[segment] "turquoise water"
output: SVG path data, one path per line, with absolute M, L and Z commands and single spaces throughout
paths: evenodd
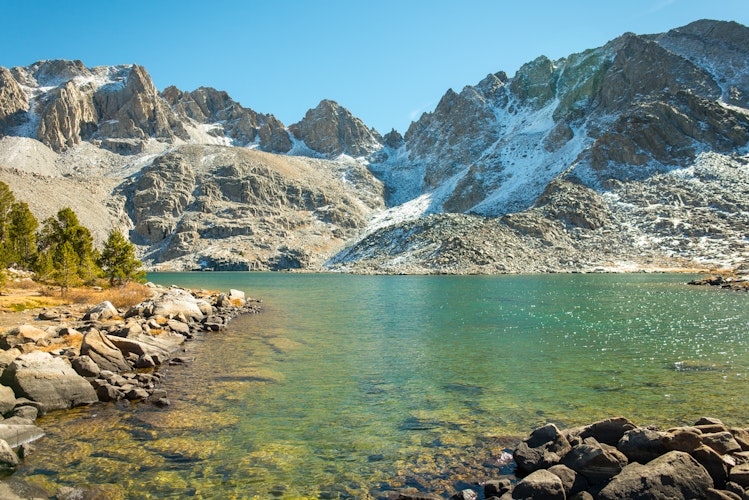
M 684 275 L 536 275 L 480 277 L 216 273 L 162 274 L 148 276 L 156 283 L 225 290 L 236 287 L 264 300 L 264 313 L 235 319 L 228 331 L 189 343 L 190 367 L 168 367 L 165 385 L 174 404 L 166 410 L 143 405 L 104 405 L 48 416 L 39 422 L 49 433 L 18 473 L 43 484 L 101 484 L 112 498 L 301 498 L 376 498 L 389 489 L 410 486 L 444 491 L 509 471 L 497 461 L 514 439 L 549 421 L 568 426 L 623 414 L 641 425 L 690 423 L 704 415 L 717 416 L 731 424 L 749 426 L 749 294 L 686 286 Z

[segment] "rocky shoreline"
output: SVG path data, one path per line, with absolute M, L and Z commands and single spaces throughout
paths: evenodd
M 158 370 L 162 365 L 186 363 L 183 344 L 198 335 L 223 330 L 231 319 L 242 314 L 252 314 L 260 311 L 260 300 L 247 298 L 241 290 L 231 290 L 227 293 L 189 290 L 173 286 L 168 288 L 148 283 L 153 292 L 152 298 L 125 310 L 118 310 L 109 302 L 103 302 L 87 310 L 83 316 L 76 316 L 64 307 L 42 310 L 36 319 L 53 326 L 40 327 L 25 323 L 0 333 L 0 470 L 9 475 L 27 454 L 33 451 L 33 442 L 44 435 L 44 431 L 35 425 L 37 417 L 49 411 L 67 409 L 81 405 L 119 400 L 140 401 L 161 406 L 171 405 L 166 392 L 158 387 L 163 374 Z M 14 493 L 10 483 L 0 483 L 0 498 L 23 498 Z M 64 492 L 58 492 L 57 498 L 84 498 L 69 488 Z
M 516 475 L 489 479 L 473 488 L 463 490 L 451 496 L 452 500 L 569 499 L 585 500 L 642 499 L 692 499 L 749 500 L 749 429 L 726 426 L 720 419 L 703 417 L 692 425 L 662 430 L 655 426 L 638 426 L 627 418 L 618 417 L 598 421 L 585 426 L 562 429 L 551 423 L 536 429 L 513 450 L 512 457 L 516 466 Z M 438 500 L 446 497 L 435 493 L 400 491 L 389 496 L 390 500 Z
M 749 292 L 749 275 L 745 274 L 740 275 L 716 275 L 694 280 L 688 282 L 689 285 L 706 286 L 713 286 L 726 289 Z

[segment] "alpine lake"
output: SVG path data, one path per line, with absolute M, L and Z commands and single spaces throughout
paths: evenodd
M 692 423 L 702 416 L 716 416 L 729 425 L 749 426 L 749 294 L 685 285 L 693 276 L 678 274 L 580 274 L 481 276 L 366 276 L 327 274 L 225 273 L 158 273 L 147 276 L 153 283 L 227 291 L 233 287 L 263 300 L 263 313 L 236 318 L 224 332 L 207 334 L 186 344 L 190 364 L 161 367 L 171 406 L 165 408 L 127 402 L 101 404 L 48 414 L 36 422 L 47 433 L 14 476 L 55 490 L 58 485 L 96 485 L 103 498 L 149 499 L 154 498 L 377 498 L 404 486 L 444 493 L 512 472 L 506 451 L 536 427 L 551 422 L 567 427 L 623 415 L 640 425 L 656 424 L 662 427 Z

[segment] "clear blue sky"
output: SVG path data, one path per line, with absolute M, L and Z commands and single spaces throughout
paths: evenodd
M 322 99 L 333 99 L 382 133 L 394 128 L 403 133 L 423 111 L 432 111 L 445 91 L 475 84 L 488 74 L 503 70 L 511 76 L 522 64 L 542 54 L 554 59 L 601 45 L 627 31 L 641 34 L 662 32 L 702 18 L 733 20 L 749 26 L 749 0 L 501 0 L 390 0 L 368 1 L 346 0 L 179 1 L 163 0 L 83 0 L 0 0 L 0 67 L 24 66 L 43 59 L 80 59 L 88 66 L 136 63 L 146 67 L 159 91 L 172 84 L 185 91 L 204 85 L 227 91 L 238 102 L 259 112 L 272 113 L 287 125 L 297 122 Z

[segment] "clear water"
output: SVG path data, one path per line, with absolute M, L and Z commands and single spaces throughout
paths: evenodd
M 48 433 L 17 474 L 44 484 L 98 484 L 112 498 L 374 498 L 391 488 L 413 486 L 443 491 L 505 472 L 497 461 L 514 439 L 549 421 L 568 426 L 623 414 L 641 425 L 690 423 L 703 415 L 716 416 L 733 425 L 749 426 L 749 294 L 685 286 L 684 275 L 533 275 L 486 277 L 442 277 L 221 273 L 150 275 L 157 283 L 223 290 L 237 288 L 264 299 L 264 313 L 235 319 L 229 330 L 188 344 L 195 361 L 187 367 L 169 367 L 164 385 L 174 405 L 166 409 L 121 403 L 52 414 L 39 421 Z

